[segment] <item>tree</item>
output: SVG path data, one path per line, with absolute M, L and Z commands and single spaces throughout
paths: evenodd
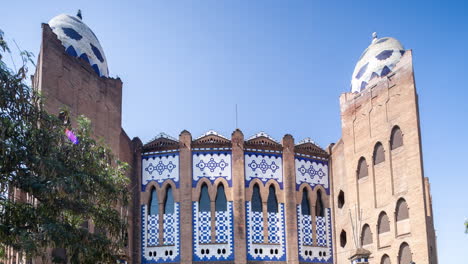
M 128 203 L 128 179 L 125 174 L 128 165 L 115 159 L 107 147 L 93 139 L 90 121 L 84 117 L 79 117 L 76 126 L 72 130 L 65 110 L 60 117 L 47 113 L 43 106 L 43 99 L 37 91 L 29 87 L 25 82 L 29 64 L 33 64 L 31 52 L 20 51 L 22 65 L 17 72 L 9 69 L 3 61 L 3 55 L 10 52 L 0 30 L 0 194 L 0 248 L 8 247 L 28 258 L 41 257 L 45 260 L 46 248 L 58 248 L 66 251 L 66 261 L 55 258 L 53 262 L 87 263 L 110 262 L 115 263 L 118 254 L 124 244 L 126 225 L 125 207 Z M 84 221 L 92 221 L 100 232 L 90 233 Z M 20 198 L 12 199 L 13 194 L 24 194 Z M 79 142 L 73 140 L 75 136 Z

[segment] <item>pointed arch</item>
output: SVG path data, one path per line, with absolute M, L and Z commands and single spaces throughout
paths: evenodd
M 149 215 L 158 215 L 159 213 L 159 202 L 157 190 L 154 186 L 151 190 L 150 196 L 149 207 Z
M 304 215 L 311 215 L 310 206 L 308 191 L 308 189 L 307 188 L 303 188 L 302 194 L 301 209 L 301 213 Z
M 361 179 L 368 176 L 368 166 L 365 158 L 363 157 L 361 157 L 358 162 L 357 174 L 357 178 L 360 179 Z
M 199 211 L 202 212 L 210 212 L 210 199 L 209 195 L 208 186 L 205 182 L 201 186 L 199 202 Z
M 384 147 L 383 146 L 380 142 L 377 142 L 374 148 L 373 157 L 373 161 L 374 165 L 380 164 L 381 163 L 385 161 Z
M 412 261 L 412 253 L 408 244 L 409 243 L 403 242 L 400 246 L 399 252 L 398 259 L 399 264 L 410 264 Z
M 221 183 L 219 184 L 218 184 L 215 202 L 215 211 L 227 211 L 227 202 L 224 185 Z
M 322 195 L 322 191 L 319 189 L 318 191 L 317 189 L 316 203 L 315 208 L 316 216 L 324 217 L 324 207 Z
M 270 213 L 277 213 L 278 211 L 278 203 L 276 195 L 276 189 L 274 185 L 270 185 L 269 188 L 269 192 L 267 202 L 267 212 Z
M 390 140 L 391 150 L 393 150 L 402 146 L 403 146 L 403 135 L 401 129 L 398 127 L 400 126 L 394 126 L 392 130 Z
M 380 234 L 385 233 L 390 231 L 390 224 L 388 216 L 384 211 L 382 211 L 379 216 L 378 221 L 378 234 Z
M 404 198 L 400 198 L 397 202 L 396 209 L 396 221 L 401 221 L 409 218 L 409 211 L 407 203 L 405 199 Z
M 262 212 L 262 198 L 261 198 L 259 185 L 256 182 L 253 186 L 252 191 L 252 196 L 251 201 L 252 207 L 252 211 L 257 212 Z
M 164 203 L 164 214 L 173 214 L 174 212 L 174 204 L 175 204 L 172 187 L 171 185 L 168 185 L 166 189 L 166 191 Z
M 339 209 L 343 208 L 343 207 L 345 203 L 345 196 L 343 191 L 341 190 L 340 190 L 338 195 L 337 202 L 338 208 L 341 208 Z
M 391 264 L 390 257 L 386 254 L 384 254 L 381 259 L 381 260 L 380 264 Z
M 367 224 L 365 224 L 362 229 L 361 236 L 361 242 L 363 246 L 366 245 L 372 244 L 373 242 L 371 230 L 369 225 Z

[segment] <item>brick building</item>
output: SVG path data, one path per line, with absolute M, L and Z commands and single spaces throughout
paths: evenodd
M 130 139 L 121 126 L 122 80 L 108 77 L 107 61 L 97 38 L 83 22 L 81 16 L 61 15 L 42 25 L 42 43 L 33 86 L 42 91 L 47 99 L 47 109 L 52 113 L 57 113 L 61 107 L 69 107 L 73 118 L 82 113 L 92 120 L 96 136 L 104 138 L 117 156 L 131 165 L 133 169 L 129 173 L 133 201 L 130 208 L 126 260 L 130 263 L 365 263 L 381 264 L 438 263 L 429 182 L 424 176 L 423 169 L 417 95 L 414 77 L 411 50 L 405 50 L 398 40 L 391 38 L 374 38 L 359 60 L 352 77 L 351 91 L 340 96 L 342 131 L 342 138 L 324 150 L 308 138 L 298 142 L 290 135 L 285 135 L 280 142 L 262 132 L 247 139 L 240 130 L 235 130 L 229 138 L 212 131 L 194 139 L 188 131 L 182 131 L 177 139 L 162 133 L 145 145 L 138 138 Z

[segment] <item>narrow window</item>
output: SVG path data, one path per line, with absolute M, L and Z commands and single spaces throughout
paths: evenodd
M 303 215 L 310 215 L 310 208 L 308 196 L 308 192 L 306 188 L 304 188 L 303 191 L 301 206 L 301 211 Z
M 257 184 L 256 183 L 253 187 L 252 199 L 251 200 L 252 207 L 252 211 L 257 212 L 262 212 L 262 202 L 260 194 L 260 190 Z
M 199 204 L 199 210 L 202 212 L 210 212 L 210 200 L 208 191 L 208 187 L 206 184 L 202 184 L 200 197 Z
M 324 208 L 322 199 L 322 195 L 321 190 L 318 190 L 317 193 L 316 207 L 315 208 L 316 212 L 316 216 L 324 217 Z
M 219 184 L 217 190 L 216 200 L 215 205 L 215 210 L 218 211 L 227 211 L 227 201 L 223 184 Z
M 386 255 L 383 255 L 381 260 L 381 264 L 391 264 L 389 256 L 385 254 Z
M 347 242 L 347 235 L 345 231 L 343 229 L 340 234 L 340 245 L 343 249 L 346 246 Z
M 407 243 L 403 242 L 400 247 L 398 260 L 399 258 L 399 264 L 410 264 L 412 261 L 412 254 L 409 246 Z
M 396 215 L 397 221 L 399 221 L 404 220 L 409 218 L 409 212 L 408 207 L 406 202 L 403 198 L 397 201 Z
M 367 245 L 372 244 L 373 240 L 372 239 L 372 234 L 370 228 L 368 224 L 367 224 L 363 226 L 362 233 L 361 237 L 362 245 Z
M 376 165 L 380 163 L 385 161 L 384 149 L 381 143 L 379 142 L 375 145 L 374 152 L 374 165 Z
M 156 188 L 153 188 L 151 192 L 150 204 L 149 209 L 149 214 L 152 215 L 158 215 L 159 213 L 159 203 Z
M 379 217 L 378 224 L 378 234 L 383 234 L 381 233 L 389 232 L 390 230 L 390 225 L 388 217 L 386 213 L 384 212 L 382 212 Z
M 391 138 L 391 150 L 393 150 L 401 146 L 403 146 L 403 142 L 402 133 L 399 127 L 397 126 L 395 126 L 392 131 Z
M 340 208 L 340 209 L 344 206 L 345 202 L 345 198 L 344 193 L 341 189 L 338 196 L 338 208 Z
M 368 176 L 368 168 L 367 163 L 364 157 L 361 157 L 358 163 L 358 172 L 357 170 L 358 179 L 364 178 L 364 177 Z
M 170 185 L 167 189 L 166 193 L 164 209 L 164 214 L 173 214 L 174 212 L 174 203 L 173 192 L 171 187 Z
M 274 186 L 272 185 L 270 185 L 269 189 L 269 193 L 267 203 L 267 212 L 272 213 L 277 213 L 278 211 L 278 204 L 276 196 L 276 192 Z

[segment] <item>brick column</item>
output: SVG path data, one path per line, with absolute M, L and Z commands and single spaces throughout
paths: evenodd
M 246 263 L 247 256 L 246 253 L 246 225 L 245 218 L 246 220 L 245 197 L 245 182 L 244 159 L 244 134 L 237 128 L 232 134 L 232 176 L 233 192 L 234 226 L 234 237 L 235 241 L 234 245 L 235 255 L 235 263 L 238 264 Z
M 192 162 L 191 145 L 192 139 L 191 134 L 184 129 L 179 136 L 179 148 L 180 180 L 179 194 L 180 208 L 180 244 L 181 264 L 192 264 L 192 247 L 193 249 L 192 240 L 192 189 Z
M 132 203 L 133 225 L 131 236 L 129 238 L 131 237 L 132 251 L 131 255 L 133 262 L 137 264 L 141 263 L 142 250 L 141 233 L 141 176 L 142 178 L 141 169 L 141 159 L 142 147 L 143 145 L 140 139 L 137 137 L 133 139 L 131 144 L 133 152 L 132 173 L 131 181 L 132 199 Z
M 287 258 L 287 263 L 292 264 L 299 263 L 298 256 L 298 246 L 297 223 L 296 195 L 295 170 L 294 143 L 294 138 L 288 134 L 282 138 L 283 152 L 283 166 L 284 196 L 285 206 L 286 236 Z

